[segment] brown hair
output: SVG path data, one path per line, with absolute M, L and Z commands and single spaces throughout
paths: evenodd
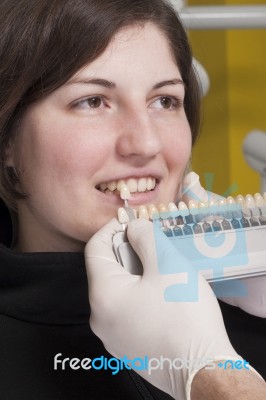
M 6 166 L 6 159 L 9 146 L 15 138 L 21 116 L 26 106 L 57 89 L 72 77 L 80 68 L 93 61 L 104 52 L 114 35 L 122 28 L 126 26 L 148 22 L 156 24 L 166 36 L 186 87 L 185 104 L 185 109 L 192 133 L 193 143 L 196 138 L 199 126 L 199 109 L 200 97 L 198 83 L 193 70 L 191 52 L 186 34 L 176 13 L 168 2 L 163 0 L 18 0 L 1 0 L 0 7 L 0 58 L 1 62 L 0 73 L 0 195 L 9 207 L 15 209 L 17 200 L 26 196 L 17 190 L 18 177 L 14 168 Z

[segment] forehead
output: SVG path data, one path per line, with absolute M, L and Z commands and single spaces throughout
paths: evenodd
M 121 78 L 121 74 L 127 75 L 127 71 L 136 74 L 147 71 L 155 79 L 165 73 L 174 73 L 181 77 L 176 61 L 171 51 L 168 40 L 163 32 L 154 23 L 147 23 L 143 25 L 136 25 L 123 28 L 115 35 L 103 53 L 95 60 L 77 72 L 73 77 L 81 77 L 85 74 L 90 73 L 90 75 L 98 75 L 102 72 L 107 74 L 110 72 L 111 74 Z

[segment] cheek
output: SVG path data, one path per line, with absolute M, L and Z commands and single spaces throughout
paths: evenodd
M 92 142 L 84 141 L 77 139 L 75 141 L 63 142 L 63 144 L 60 142 L 51 147 L 51 151 L 48 150 L 49 153 L 50 165 L 59 176 L 62 174 L 65 176 L 74 176 L 78 179 L 84 176 L 89 177 L 98 171 L 106 159 L 108 154 L 107 149 Z
M 164 143 L 165 155 L 166 160 L 170 169 L 178 169 L 182 174 L 189 161 L 191 155 L 192 143 L 192 138 L 190 129 L 189 124 L 185 122 L 179 126 L 179 129 L 173 130 Z
M 42 179 L 54 181 L 60 179 L 62 183 L 68 181 L 70 177 L 75 177 L 76 180 L 82 179 L 85 175 L 87 179 L 100 169 L 106 159 L 107 159 L 110 147 L 108 143 L 97 140 L 99 132 L 89 131 L 80 126 L 70 127 L 50 127 L 44 126 L 27 130 L 27 134 L 21 135 L 21 139 L 19 145 L 19 156 L 21 168 L 26 181 L 33 181 Z
M 59 134 L 56 141 L 57 142 L 44 144 L 46 152 L 50 152 L 52 159 L 56 161 L 56 167 L 58 171 L 64 170 L 70 175 L 74 175 L 82 177 L 84 174 L 87 178 L 98 172 L 109 157 L 114 145 L 111 135 L 108 135 L 106 131 L 106 127 L 91 124 L 88 127 L 88 123 L 76 123 L 67 127 L 63 136 Z

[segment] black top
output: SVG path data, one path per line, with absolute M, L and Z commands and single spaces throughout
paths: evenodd
M 54 370 L 54 358 L 56 354 L 62 353 L 61 360 L 66 357 L 83 359 L 88 358 L 92 359 L 103 356 L 111 357 L 105 350 L 100 340 L 94 335 L 89 326 L 89 310 L 86 275 L 83 255 L 78 253 L 45 253 L 21 254 L 13 252 L 0 245 L 0 400 L 32 400 L 131 399 L 157 399 L 166 400 L 171 398 L 144 381 L 131 371 L 124 370 L 113 376 L 111 370 L 73 370 L 67 365 L 64 371 L 61 366 Z
M 109 370 L 73 370 L 67 364 L 65 370 L 53 368 L 55 354 L 62 353 L 61 358 L 83 358 L 111 357 L 105 350 L 101 342 L 92 332 L 89 325 L 89 310 L 87 281 L 83 253 L 35 253 L 23 254 L 14 252 L 0 244 L 0 396 L 1 400 L 99 400 L 104 399 L 117 400 L 124 399 L 169 400 L 170 397 L 143 380 L 132 371 L 124 370 L 115 375 Z M 266 341 L 265 343 L 266 319 L 251 316 L 236 308 L 225 304 L 221 304 L 229 336 L 235 349 L 266 378 Z

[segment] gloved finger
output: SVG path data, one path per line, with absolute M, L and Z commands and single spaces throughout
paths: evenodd
M 196 173 L 192 171 L 192 172 L 188 173 L 184 179 L 183 183 L 182 194 L 182 198 L 187 204 L 190 200 L 205 202 L 214 201 L 219 200 L 224 198 L 224 197 L 206 190 L 202 187 L 200 181 L 199 177 Z
M 113 251 L 113 235 L 121 230 L 121 226 L 117 220 L 113 219 L 93 236 L 88 243 L 85 249 L 85 261 L 88 280 L 89 292 L 89 298 L 91 309 L 91 318 L 92 328 L 97 334 L 98 324 L 98 314 L 104 315 L 106 319 L 112 318 L 114 310 L 117 310 L 122 298 L 126 295 L 128 287 L 135 283 L 138 277 L 132 275 L 123 268 L 117 261 Z
M 113 249 L 113 237 L 116 233 L 121 231 L 121 224 L 115 219 L 113 219 L 96 233 L 88 242 L 85 248 L 85 260 L 87 275 L 89 283 L 89 289 L 97 294 L 97 290 L 99 293 L 104 292 L 104 289 L 110 285 L 110 281 L 115 276 L 119 276 L 126 273 L 125 269 L 117 262 Z
M 90 239 L 85 248 L 85 259 L 94 258 L 100 257 L 101 258 L 112 261 L 117 261 L 112 248 L 113 246 L 113 236 L 118 232 L 122 231 L 122 227 L 120 223 L 119 223 L 117 219 L 113 219 L 103 227 Z
M 251 279 L 247 278 L 245 279 L 241 279 L 241 281 L 244 285 L 246 291 L 246 295 L 242 296 L 232 296 L 232 288 L 230 291 L 230 283 L 226 281 L 222 282 L 216 283 L 216 288 L 215 292 L 218 298 L 224 302 L 240 308 L 246 312 L 261 318 L 266 318 L 266 276 L 262 276 L 260 277 L 254 277 Z M 217 287 L 219 288 L 218 295 L 217 294 Z
M 149 221 L 142 219 L 134 219 L 136 220 L 129 221 L 127 229 L 127 236 L 130 243 L 132 247 L 138 255 L 144 268 L 144 274 L 150 268 L 154 268 L 154 265 L 157 265 L 157 258 L 154 239 L 153 223 Z
M 187 272 L 192 267 L 187 259 L 179 251 L 165 235 L 157 225 L 143 219 L 137 219 L 139 220 L 130 221 L 128 225 L 127 236 L 133 248 L 138 255 L 143 265 L 144 272 L 143 275 L 151 274 L 155 275 L 159 273 L 165 275 L 183 272 Z

